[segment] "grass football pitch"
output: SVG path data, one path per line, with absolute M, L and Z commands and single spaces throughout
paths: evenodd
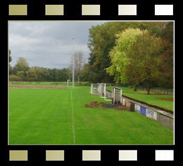
M 91 108 L 87 108 L 84 106 L 94 100 L 101 102 L 105 101 L 97 95 L 90 95 L 90 87 L 75 87 L 74 89 L 70 88 L 64 89 L 9 89 L 9 145 L 84 145 L 130 145 L 136 144 L 141 145 L 152 144 L 173 144 L 173 131 L 142 115 L 136 112 L 114 110 L 112 109 Z

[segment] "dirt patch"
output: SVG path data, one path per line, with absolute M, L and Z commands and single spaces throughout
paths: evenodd
M 173 101 L 173 98 L 159 98 L 160 100 Z
M 119 104 L 106 104 L 102 102 L 99 103 L 98 101 L 92 101 L 91 103 L 87 104 L 85 104 L 85 107 L 88 108 L 95 108 L 108 109 L 106 108 L 117 110 L 130 110 L 130 108 L 125 106 L 123 106 Z
M 16 89 L 22 89 L 26 88 L 31 89 L 64 89 L 68 87 L 66 86 L 39 86 L 25 85 L 10 85 L 9 88 Z
M 87 104 L 85 104 L 85 107 L 88 108 L 98 108 L 100 107 L 105 103 L 101 102 L 100 103 L 97 101 L 92 101 L 91 103 Z

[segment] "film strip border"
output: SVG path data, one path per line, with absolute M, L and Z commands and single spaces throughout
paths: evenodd
M 110 159 L 116 159 L 112 161 L 114 162 L 125 161 L 134 161 L 139 162 L 137 161 L 142 161 L 143 153 L 141 154 L 140 150 L 118 150 L 108 151 L 108 155 L 105 150 L 83 150 L 77 151 L 77 156 L 74 156 L 74 151 L 72 157 L 69 151 L 65 150 L 42 150 L 38 157 L 40 157 L 41 158 L 36 158 L 36 161 L 45 162 L 51 161 L 64 162 L 75 160 L 76 162 L 79 161 L 98 161 L 102 162 L 103 160 L 108 161 L 112 160 Z M 8 153 L 9 158 L 9 162 L 15 162 L 13 161 L 24 162 L 30 162 L 34 160 L 33 151 L 29 150 L 9 150 L 9 155 Z M 176 161 L 174 150 L 154 150 L 152 155 L 149 161 L 149 162 L 166 161 Z
M 42 16 L 67 16 L 68 10 L 67 5 L 65 4 L 42 4 L 42 8 L 40 8 Z M 138 16 L 138 14 L 141 9 L 142 8 L 139 9 L 140 6 L 137 4 L 117 4 L 114 9 L 115 9 L 117 16 Z M 80 16 L 98 16 L 102 15 L 102 9 L 107 6 L 105 6 L 98 4 L 81 4 L 80 7 L 80 11 L 77 12 L 80 13 Z M 30 13 L 32 13 L 28 11 L 32 9 L 29 8 L 30 5 L 28 4 L 9 4 L 9 8 L 8 13 L 9 16 L 29 16 Z M 154 8 L 154 13 L 151 13 L 152 15 L 157 16 L 174 16 L 174 4 L 155 4 L 150 6 Z
M 75 148 L 71 147 L 71 149 L 62 147 L 58 150 L 59 146 L 56 151 L 49 148 L 46 151 L 46 147 L 39 148 L 34 146 L 27 148 L 24 146 L 9 146 L 5 156 L 3 155 L 12 166 L 16 162 L 23 162 L 24 165 L 26 165 L 25 163 L 39 162 L 41 163 L 53 161 L 62 162 L 72 162 L 93 161 L 104 162 L 113 161 L 114 163 L 118 162 L 129 161 L 140 162 L 145 161 L 149 162 L 168 161 L 173 161 L 175 162 L 181 160 L 181 154 L 180 157 L 171 145 L 169 149 L 162 147 L 157 147 L 158 150 L 144 146 L 145 147 L 138 147 L 136 148 L 132 147 L 128 150 L 119 150 L 125 148 L 115 147 L 112 151 L 110 147 L 102 148 L 98 147 L 94 150 L 89 148 L 83 151 L 81 147 L 75 146 Z M 38 16 L 37 13 L 39 13 L 39 16 L 48 16 L 47 18 L 51 18 L 49 16 L 59 16 L 59 20 L 70 15 L 69 12 L 73 14 L 76 10 L 71 11 L 67 3 L 55 4 L 39 4 L 38 6 L 40 10 L 36 10 L 34 14 L 33 10 L 36 4 L 28 4 L 24 3 L 20 4 L 16 4 L 16 2 L 8 3 L 8 12 L 6 13 L 10 19 L 15 17 L 16 19 L 20 16 L 25 16 L 24 18 L 31 16 Z M 142 15 L 142 10 L 145 5 L 137 4 L 117 4 L 112 6 L 114 6 L 112 10 L 114 9 L 113 15 L 117 16 L 122 19 L 127 15 L 127 20 L 131 16 L 137 16 Z M 152 8 L 147 12 L 148 8 L 144 10 L 144 15 L 154 16 L 158 19 L 158 16 L 166 16 L 162 18 L 170 16 L 175 16 L 174 3 L 170 4 L 150 4 L 147 6 Z M 75 12 L 76 16 L 87 18 L 84 16 L 94 16 L 96 19 L 106 14 L 103 9 L 107 7 L 102 4 L 81 4 L 76 13 Z M 105 16 L 110 16 L 110 13 Z M 144 157 L 144 154 L 148 154 Z M 36 156 L 39 154 L 41 156 Z M 2 155 L 0 158 L 2 159 Z

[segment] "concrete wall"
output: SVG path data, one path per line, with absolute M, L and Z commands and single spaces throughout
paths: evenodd
M 134 111 L 136 111 L 144 116 L 153 120 L 156 121 L 163 126 L 164 126 L 172 130 L 173 130 L 174 122 L 173 114 L 169 113 L 159 110 L 156 109 L 152 107 L 147 106 L 143 104 L 143 105 L 139 103 L 136 103 L 134 100 L 135 108 L 134 106 Z M 122 105 L 124 105 L 128 107 L 130 107 L 133 102 L 132 100 L 129 100 L 123 97 L 122 100 Z M 131 108 L 133 108 L 132 106 Z

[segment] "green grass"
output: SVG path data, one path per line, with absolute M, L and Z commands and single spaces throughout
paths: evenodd
M 146 91 L 143 91 L 139 90 L 136 92 L 133 91 L 133 88 L 121 87 L 123 91 L 123 94 L 129 97 L 145 102 L 149 104 L 155 105 L 160 107 L 165 108 L 169 110 L 173 111 L 173 101 L 161 100 L 161 98 L 173 99 L 173 95 L 166 95 L 154 93 L 149 94 L 148 95 Z
M 33 82 L 23 81 L 25 82 L 21 81 L 23 82 L 15 81 L 11 81 L 10 80 L 9 85 L 35 85 L 33 86 L 38 85 L 44 85 L 48 86 L 51 85 L 49 86 L 55 85 L 57 85 L 60 86 L 58 85 L 63 86 L 61 85 L 67 86 L 67 82 Z M 85 86 L 87 86 L 92 85 L 88 82 L 80 82 L 80 85 Z M 75 86 L 79 85 L 78 84 L 78 82 L 75 82 Z M 70 81 L 69 83 L 71 86 L 72 82 L 72 81 Z
M 145 102 L 149 104 L 155 105 L 169 110 L 173 111 L 173 101 L 169 101 L 159 99 L 161 98 L 168 98 L 172 99 L 173 97 L 173 95 L 165 95 L 152 92 L 148 95 L 146 91 L 138 90 L 135 92 L 134 93 L 133 88 L 123 87 L 119 87 L 123 89 L 123 94 L 129 97 Z M 55 85 L 62 86 L 62 85 L 66 86 L 67 84 L 67 82 L 17 82 L 13 81 L 15 82 L 9 82 L 9 85 L 44 85 L 49 86 Z M 80 85 L 85 86 L 85 85 L 89 87 L 90 83 L 86 82 L 81 82 Z M 111 86 L 107 86 L 107 90 L 113 91 L 112 90 Z M 77 82 L 75 82 L 75 86 L 77 86 Z M 70 81 L 70 85 L 72 84 Z
M 81 144 L 94 144 L 98 145 L 103 144 L 157 144 L 173 144 L 173 131 L 163 126 L 152 120 L 145 117 L 137 112 L 119 111 L 111 109 L 89 108 L 85 108 L 85 104 L 87 104 L 94 100 L 101 102 L 105 101 L 98 96 L 89 94 L 89 87 L 76 87 L 72 89 L 9 89 L 9 145 L 17 144 L 15 145 L 48 144 L 65 145 Z M 72 103 L 73 105 L 73 111 L 72 108 Z

